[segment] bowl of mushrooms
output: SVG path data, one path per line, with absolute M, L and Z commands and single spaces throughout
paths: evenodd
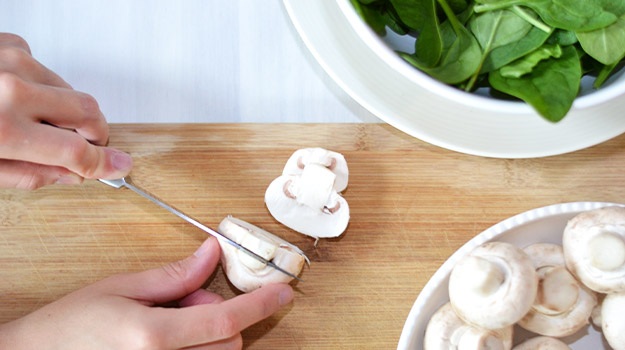
M 599 202 L 572 202 L 533 209 L 505 220 L 480 233 L 455 252 L 430 279 L 417 298 L 404 325 L 397 349 L 517 349 L 625 349 L 625 324 L 622 316 L 625 312 L 625 204 Z

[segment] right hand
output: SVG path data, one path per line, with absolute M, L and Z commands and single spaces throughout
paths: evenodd
M 43 186 L 55 183 L 66 184 L 77 184 L 82 182 L 84 178 L 92 179 L 103 178 L 119 178 L 128 174 L 132 167 L 132 159 L 128 154 L 105 146 L 108 140 L 108 125 L 96 101 L 92 96 L 75 90 L 61 78 L 32 57 L 28 44 L 19 36 L 0 32 L 0 187 L 33 190 Z

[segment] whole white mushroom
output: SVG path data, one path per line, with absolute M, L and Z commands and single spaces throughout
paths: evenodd
M 546 243 L 537 243 L 522 249 L 532 261 L 539 277 L 537 296 L 530 310 L 518 323 L 521 327 L 538 334 L 546 336 L 559 337 L 569 336 L 588 324 L 593 309 L 597 304 L 597 299 L 594 293 L 575 279 L 565 266 L 563 251 L 561 245 Z
M 563 236 L 563 246 L 566 265 L 569 270 L 590 289 L 600 293 L 620 293 L 625 292 L 625 207 L 605 207 L 600 209 L 590 211 L 579 214 L 573 218 L 567 223 Z
M 436 311 L 430 320 L 426 329 L 424 339 L 424 350 L 510 350 L 512 346 L 513 327 L 509 326 L 502 329 L 492 330 L 482 329 L 466 323 L 457 316 L 450 303 L 446 303 Z
M 620 293 L 618 294 L 609 294 L 604 298 L 601 309 L 601 319 L 602 331 L 604 336 L 612 348 L 616 350 L 625 350 L 625 293 Z
M 538 277 L 531 260 L 521 249 L 511 244 L 503 242 L 488 242 L 476 248 L 454 266 L 449 279 L 449 295 L 451 304 L 459 317 L 466 322 L 487 329 L 499 329 L 512 325 L 520 320 L 529 310 L 535 299 L 537 293 Z
M 570 350 L 571 348 L 565 343 L 557 339 L 550 337 L 542 336 L 531 338 L 522 343 L 515 346 L 512 350 Z

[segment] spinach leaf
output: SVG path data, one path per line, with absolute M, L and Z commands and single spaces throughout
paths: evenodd
M 551 44 L 557 44 L 563 46 L 572 45 L 578 42 L 577 36 L 576 36 L 575 32 L 566 30 L 556 29 L 549 38 L 547 42 Z
M 593 87 L 598 88 L 605 82 L 610 75 L 611 73 L 617 65 L 617 63 L 616 63 L 608 65 L 604 65 L 597 76 L 597 77 L 594 83 L 593 82 Z
M 581 78 L 581 66 L 579 57 L 576 50 L 573 46 L 562 47 L 562 54 L 560 58 L 552 58 L 539 62 L 530 73 L 518 78 L 507 78 L 501 75 L 500 69 L 489 74 L 489 81 L 493 88 L 526 101 L 540 114 L 549 121 L 556 122 L 562 119 L 570 108 L 579 91 Z
M 448 22 L 453 30 L 453 35 L 448 30 L 443 33 L 443 25 L 441 25 L 441 36 L 443 40 L 443 50 L 440 62 L 437 66 L 433 67 L 425 66 L 418 58 L 411 55 L 402 54 L 403 58 L 436 79 L 449 84 L 457 84 L 469 78 L 478 68 L 481 56 L 481 52 L 479 44 L 475 38 L 466 27 L 461 24 L 445 0 L 437 0 L 448 18 Z
M 425 66 L 432 67 L 436 65 L 440 59 L 442 54 L 442 40 L 440 31 L 438 18 L 436 14 L 435 0 L 390 0 L 402 21 L 412 28 L 419 31 L 418 39 L 415 45 L 415 55 Z
M 363 4 L 356 0 L 351 0 L 351 2 L 354 7 L 356 11 L 363 21 L 369 25 L 378 35 L 383 36 L 387 34 L 385 28 L 386 24 L 384 19 L 379 11 Z
M 532 71 L 535 66 L 541 61 L 551 57 L 558 58 L 563 54 L 560 46 L 556 44 L 546 44 L 538 49 L 500 69 L 500 73 L 503 77 L 510 78 L 518 78 Z
M 585 52 L 598 61 L 606 65 L 611 65 L 620 61 L 625 55 L 625 14 L 623 14 L 612 24 L 604 28 L 585 32 L 575 32 L 581 46 Z
M 525 55 L 541 46 L 546 41 L 550 34 L 543 31 L 543 30 L 533 27 L 521 40 L 504 45 L 493 49 L 487 57 L 482 66 L 481 73 L 487 73 L 503 66 Z
M 598 29 L 609 25 L 616 21 L 617 16 L 609 11 L 604 10 L 602 2 L 608 0 L 584 0 L 572 1 L 550 0 L 475 0 L 481 4 L 474 8 L 477 13 L 488 11 L 503 9 L 515 5 L 526 6 L 536 11 L 543 21 L 551 26 L 563 29 L 575 31 L 585 31 Z

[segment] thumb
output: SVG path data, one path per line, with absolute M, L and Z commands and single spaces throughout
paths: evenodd
M 119 276 L 122 280 L 116 282 L 124 295 L 129 298 L 146 301 L 158 304 L 182 298 L 198 290 L 210 276 L 216 268 L 220 255 L 220 248 L 216 238 L 210 237 L 200 246 L 194 254 L 182 260 L 154 269 L 132 274 L 127 274 Z

